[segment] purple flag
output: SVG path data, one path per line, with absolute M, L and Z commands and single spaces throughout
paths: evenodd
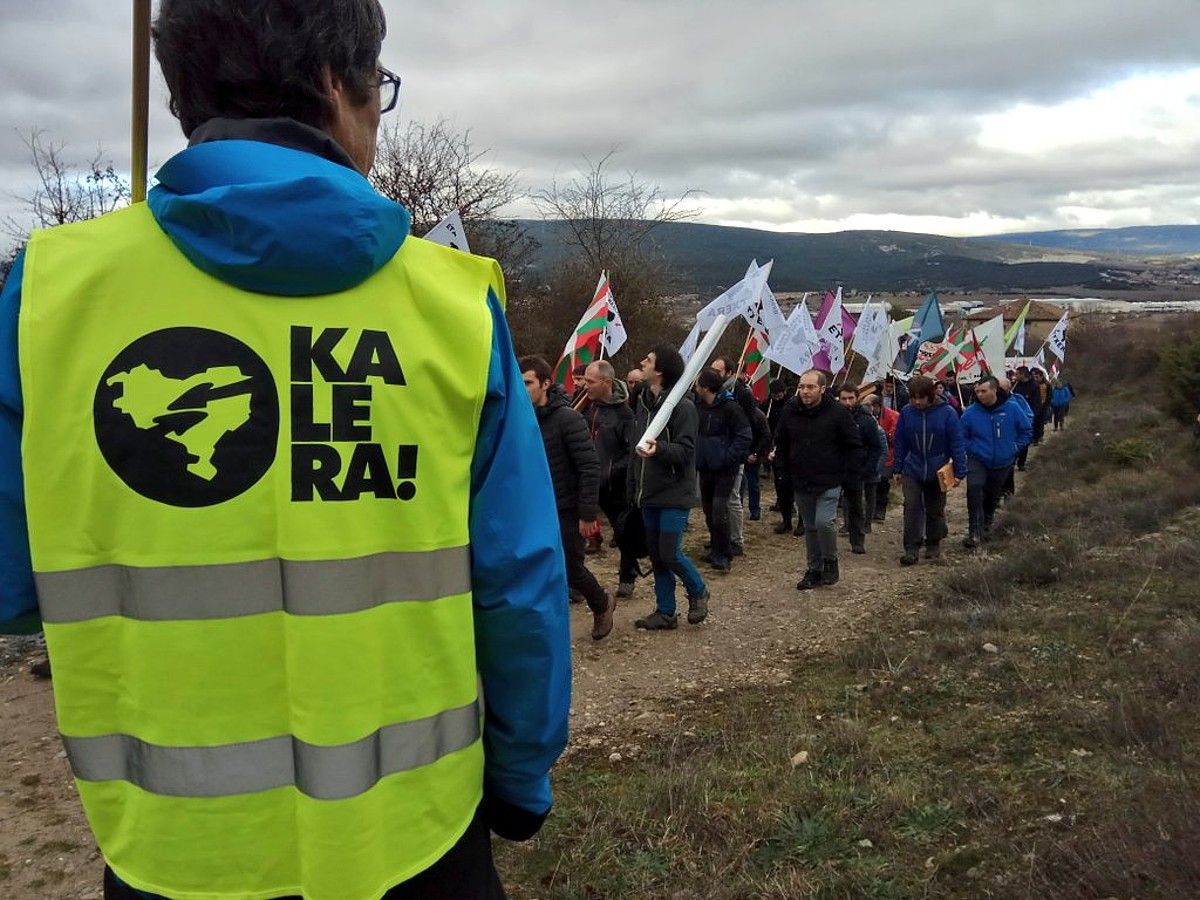
M 815 327 L 818 334 L 822 334 L 827 321 L 835 304 L 840 307 L 842 331 L 841 338 L 843 344 L 848 343 L 852 338 L 856 328 L 857 322 L 853 315 L 846 310 L 844 304 L 836 303 L 837 295 L 832 291 L 828 291 L 823 295 L 821 308 L 815 321 Z M 823 348 L 813 356 L 813 367 L 827 371 L 832 371 L 832 365 L 828 351 Z

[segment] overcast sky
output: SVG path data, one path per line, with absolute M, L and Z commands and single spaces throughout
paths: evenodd
M 700 221 L 796 231 L 878 228 L 963 235 L 1019 230 L 1200 222 L 1200 2 L 1196 0 L 907 0 L 901 4 L 872 0 L 604 0 L 410 3 L 384 0 L 390 29 L 381 61 L 404 78 L 399 120 L 448 118 L 501 168 L 517 170 L 530 190 L 572 175 L 583 161 L 616 149 L 613 166 L 660 185 L 668 195 L 695 188 Z M 40 128 L 81 162 L 101 148 L 121 168 L 128 169 L 130 2 L 0 0 L 0 214 L 22 214 L 11 195 L 28 194 L 32 172 L 21 136 Z M 151 106 L 151 170 L 184 145 L 155 70 Z

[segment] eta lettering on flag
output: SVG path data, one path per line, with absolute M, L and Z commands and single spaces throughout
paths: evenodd
M 594 296 L 567 342 L 554 370 L 554 380 L 563 386 L 568 395 L 575 391 L 574 369 L 581 365 L 586 365 L 600 358 L 602 336 L 609 323 L 609 294 L 606 274 L 602 274 Z
M 768 381 L 767 377 L 770 366 L 764 355 L 769 346 L 766 336 L 759 331 L 755 330 L 751 332 L 743 362 L 743 371 L 747 376 L 750 389 L 756 401 L 761 403 L 766 401 L 768 393 Z
M 426 240 L 469 253 L 471 252 L 467 239 L 459 210 L 453 210 L 424 236 Z
M 1046 343 L 1049 348 L 1060 360 L 1065 362 L 1065 355 L 1067 340 L 1068 312 L 1064 312 L 1056 325 L 1048 337 Z
M 842 301 L 842 289 L 838 287 L 836 294 L 828 291 L 823 299 L 822 308 L 818 315 L 816 329 L 820 340 L 821 348 L 814 356 L 813 366 L 836 374 L 845 367 L 845 340 L 853 335 L 857 322 L 844 308 Z

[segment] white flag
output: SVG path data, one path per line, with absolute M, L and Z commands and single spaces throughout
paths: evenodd
M 768 343 L 781 333 L 786 324 L 785 320 L 776 298 L 768 285 L 764 284 L 758 300 L 746 318 L 752 329 L 765 336 Z
M 459 211 L 455 209 L 425 235 L 425 239 L 436 243 L 469 253 L 471 253 Z
M 1062 316 L 1048 337 L 1046 344 L 1055 355 L 1061 360 L 1065 362 L 1065 355 L 1067 340 L 1068 312 L 1064 312 Z
M 984 357 L 984 364 L 991 373 L 998 376 L 1003 375 L 1005 353 L 1004 328 L 1003 315 L 997 315 L 983 324 L 976 326 L 974 330 Z
M 610 358 L 627 342 L 627 334 L 613 295 L 606 271 L 602 276 L 602 280 L 607 301 L 607 317 L 608 321 L 601 338 L 606 353 Z
M 1024 321 L 1021 321 L 1019 328 L 1013 343 L 1012 348 L 1019 354 L 1024 355 L 1025 351 L 1026 326 Z
M 872 305 L 869 297 L 867 304 L 860 315 L 852 342 L 852 349 L 870 361 L 874 358 L 879 345 L 888 329 L 889 321 L 882 302 Z
M 817 347 L 817 336 L 806 303 L 802 300 L 795 308 L 786 321 L 777 339 L 773 340 L 764 354 L 765 359 L 779 363 L 785 368 L 798 375 L 812 369 L 813 355 Z
M 696 322 L 685 339 L 679 350 L 681 356 L 686 363 L 696 351 L 699 341 L 701 330 L 699 322 Z
M 743 279 L 728 289 L 707 305 L 697 314 L 697 321 L 701 331 L 709 331 L 718 315 L 725 315 L 730 318 L 741 316 L 750 321 L 756 309 L 773 265 L 773 260 L 761 267 L 753 260 Z
M 842 290 L 840 286 L 824 320 L 816 325 L 821 344 L 828 356 L 830 369 L 835 374 L 841 371 L 845 366 L 845 351 L 842 306 Z

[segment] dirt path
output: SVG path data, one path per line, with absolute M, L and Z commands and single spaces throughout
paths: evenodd
M 572 607 L 575 686 L 572 713 L 572 747 L 603 747 L 624 755 L 637 755 L 640 740 L 669 731 L 681 708 L 742 683 L 779 683 L 788 677 L 790 660 L 865 635 L 874 621 L 912 614 L 936 568 L 925 564 L 909 569 L 898 568 L 900 513 L 898 504 L 868 538 L 866 556 L 853 556 L 842 538 L 842 580 L 836 587 L 800 594 L 793 588 L 803 566 L 803 539 L 771 532 L 779 517 L 765 511 L 772 499 L 764 492 L 764 520 L 746 523 L 746 556 L 736 561 L 731 575 L 716 575 L 702 565 L 712 596 L 709 620 L 701 626 L 680 625 L 678 631 L 651 633 L 635 631 L 632 622 L 654 606 L 651 580 L 639 580 L 633 599 L 619 603 L 613 635 L 598 644 L 590 639 L 591 616 L 581 604 Z M 37 657 L 31 649 L 0 637 L 0 897 L 24 900 L 100 898 L 101 863 L 85 822 L 55 727 L 50 682 L 33 680 L 27 668 Z M 948 505 L 952 533 L 945 546 L 950 563 L 965 553 L 957 544 L 965 526 L 964 491 L 957 490 Z M 617 554 L 612 549 L 588 562 L 606 586 L 615 586 Z M 698 509 L 684 547 L 698 560 L 705 535 Z

